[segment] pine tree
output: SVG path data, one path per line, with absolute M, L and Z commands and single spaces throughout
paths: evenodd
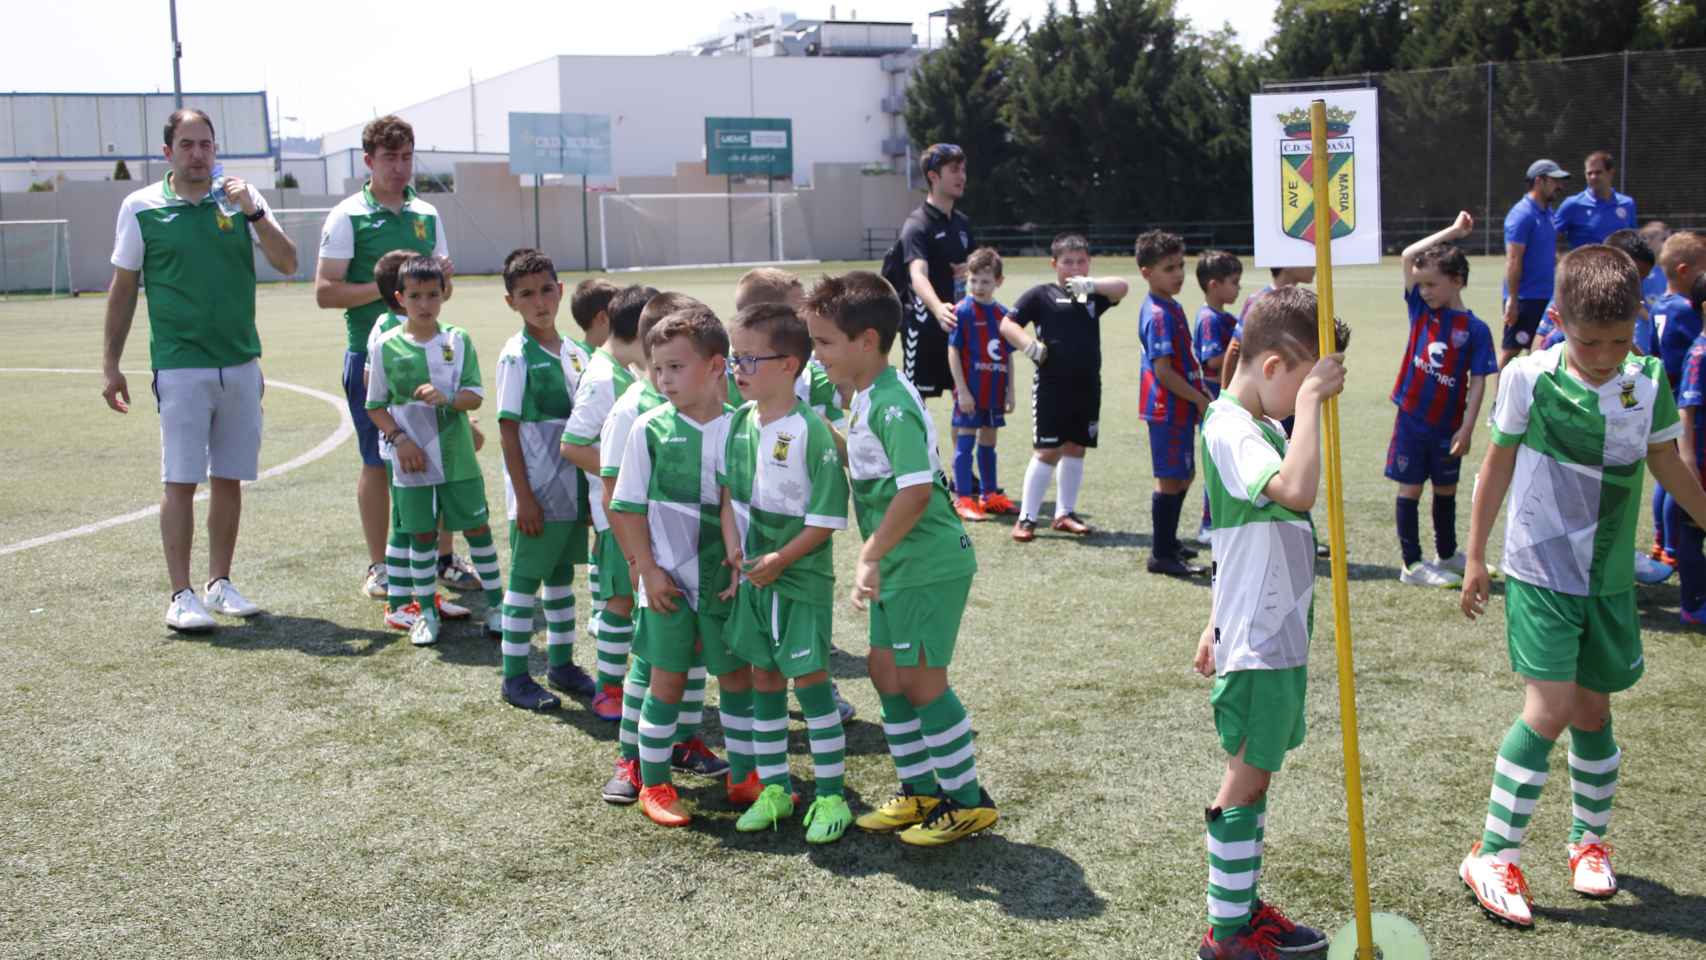
M 976 221 L 1003 222 L 1012 200 L 1015 164 L 1012 147 L 999 107 L 1009 97 L 1011 49 L 1002 39 L 1009 20 L 1000 0 L 963 0 L 949 14 L 948 39 L 944 47 L 926 54 L 909 86 L 904 117 L 913 144 L 918 151 L 938 142 L 958 144 L 967 154 L 968 189 L 959 207 Z

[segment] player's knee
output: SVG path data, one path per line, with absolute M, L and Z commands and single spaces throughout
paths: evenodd
M 1404 484 L 1400 483 L 1398 489 L 1398 497 L 1407 500 L 1419 501 L 1422 495 L 1423 489 L 1421 484 Z M 1437 487 L 1435 492 L 1438 493 Z
M 1435 497 L 1442 497 L 1453 496 L 1457 493 L 1458 487 L 1457 483 L 1444 486 L 1435 485 L 1434 492 Z M 1419 487 L 1418 489 L 1418 497 L 1419 495 Z
M 993 428 L 980 428 L 977 432 L 977 440 L 980 445 L 987 446 L 994 446 L 997 438 L 997 431 Z
M 475 537 L 482 537 L 491 535 L 491 529 L 489 525 L 482 525 L 479 527 L 465 531 L 465 535 Z
M 421 547 L 430 547 L 436 543 L 436 535 L 431 533 L 422 533 L 414 535 L 415 543 Z
M 1040 462 L 1050 466 L 1058 464 L 1062 454 L 1061 448 L 1047 448 L 1034 450 L 1034 457 Z

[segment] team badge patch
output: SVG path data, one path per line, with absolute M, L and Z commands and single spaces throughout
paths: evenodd
M 1458 329 L 1451 332 L 1450 337 L 1450 341 L 1453 348 L 1462 348 L 1468 341 L 1471 333 L 1466 329 Z
M 779 432 L 772 450 L 773 459 L 778 462 L 786 462 L 793 436 L 784 432 Z
M 1634 408 L 1638 402 L 1635 396 L 1635 390 L 1636 384 L 1632 381 L 1625 381 L 1620 386 L 1620 401 L 1623 408 L 1628 409 Z
M 1280 221 L 1287 236 L 1315 243 L 1315 203 L 1322 202 L 1328 206 L 1331 238 L 1336 239 L 1352 234 L 1356 224 L 1355 201 L 1354 139 L 1348 135 L 1354 112 L 1330 104 L 1327 108 L 1328 196 L 1321 198 L 1314 197 L 1311 128 L 1308 111 L 1301 107 L 1278 115 L 1286 136 L 1277 143 L 1280 155 Z
M 220 231 L 230 233 L 234 227 L 233 220 L 222 212 L 216 212 L 216 222 L 217 226 Z
M 455 355 L 453 347 L 447 340 L 442 346 L 442 358 L 444 362 L 449 363 L 454 362 Z
M 416 219 L 413 223 L 414 236 L 417 240 L 424 241 L 427 239 L 426 232 L 426 225 L 424 221 Z

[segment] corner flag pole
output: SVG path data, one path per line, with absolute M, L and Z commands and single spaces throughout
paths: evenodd
M 1358 960 L 1375 960 L 1369 888 L 1349 607 L 1338 397 L 1325 399 L 1322 414 L 1333 607 L 1340 710 Z M 1325 100 L 1315 99 L 1311 103 L 1313 197 L 1317 278 L 1319 351 L 1322 357 L 1335 353 L 1335 334 L 1331 244 L 1329 153 L 1327 144 Z

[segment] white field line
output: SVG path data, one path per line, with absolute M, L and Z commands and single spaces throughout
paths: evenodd
M 290 460 L 259 473 L 255 482 L 278 476 L 307 465 L 329 454 L 354 433 L 354 427 L 344 399 L 316 389 L 268 378 L 266 387 L 284 389 L 320 400 L 332 406 L 339 415 L 339 425 L 333 433 L 310 450 Z M 35 547 L 83 536 L 159 514 L 161 506 L 155 505 L 73 528 L 0 546 L 0 557 Z M 100 372 L 93 369 L 55 368 L 0 368 L 0 374 L 67 374 L 94 375 Z M 194 499 L 198 501 L 207 499 L 209 491 L 203 488 Z

